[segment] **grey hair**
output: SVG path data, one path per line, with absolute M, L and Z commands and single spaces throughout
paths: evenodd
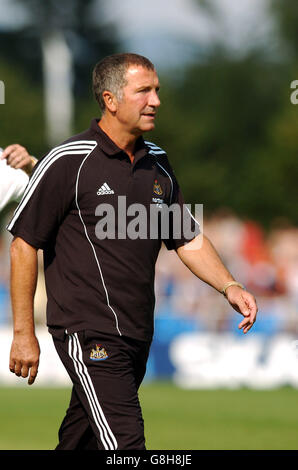
M 101 110 L 104 114 L 105 108 L 105 103 L 103 97 L 103 91 L 109 91 L 115 95 L 119 101 L 121 100 L 123 87 L 127 84 L 126 79 L 126 70 L 132 65 L 141 66 L 150 70 L 155 70 L 154 66 L 149 59 L 140 55 L 132 53 L 123 53 L 119 54 L 114 54 L 106 57 L 95 65 L 92 75 L 92 85 L 95 98 L 98 103 Z

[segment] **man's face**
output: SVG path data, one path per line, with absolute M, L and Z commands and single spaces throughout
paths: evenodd
M 159 86 L 160 88 L 158 77 L 155 70 L 150 70 L 140 66 L 130 66 L 126 73 L 126 80 L 127 84 L 122 88 L 122 97 L 117 103 L 116 118 L 124 130 L 136 136 L 140 135 L 144 132 L 152 130 L 155 126 L 154 122 L 157 109 L 160 105 L 160 101 L 158 96 Z

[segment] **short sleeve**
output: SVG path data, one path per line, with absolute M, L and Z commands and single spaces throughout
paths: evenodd
M 0 163 L 0 211 L 10 202 L 15 201 L 19 201 L 22 196 L 28 182 L 29 178 L 23 170 L 19 169 L 15 169 L 7 165 L 6 161 L 2 160 Z
M 74 198 L 74 187 L 67 160 L 67 156 L 51 164 L 44 158 L 39 161 L 35 167 L 21 201 L 16 209 L 14 214 L 7 228 L 13 235 L 23 238 L 26 242 L 38 249 L 42 249 L 53 240 L 57 232 L 58 228 Z
M 191 206 L 185 202 L 181 189 L 167 158 L 163 162 L 171 180 L 172 190 L 172 196 L 169 207 L 169 218 L 170 222 L 169 237 L 162 239 L 168 250 L 176 250 L 180 247 L 185 245 L 188 243 L 201 233 L 199 223 L 191 213 Z

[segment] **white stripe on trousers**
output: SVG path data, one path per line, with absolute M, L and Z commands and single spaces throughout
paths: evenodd
M 75 370 L 79 378 L 87 398 L 92 414 L 95 423 L 99 431 L 101 440 L 106 451 L 107 450 L 116 450 L 118 446 L 117 441 L 108 424 L 98 400 L 95 390 L 86 366 L 83 361 L 82 349 L 81 348 L 77 333 L 69 334 L 69 350 L 68 348 L 69 355 L 73 361 Z

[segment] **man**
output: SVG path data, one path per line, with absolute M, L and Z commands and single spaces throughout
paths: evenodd
M 15 201 L 19 201 L 28 183 L 29 177 L 37 161 L 36 159 L 29 154 L 25 147 L 18 144 L 13 144 L 6 147 L 3 151 L 0 147 L 0 211 L 10 202 Z
M 34 332 L 33 301 L 36 283 L 36 251 L 40 248 L 44 250 L 45 277 L 48 297 L 47 323 L 58 353 L 74 384 L 70 404 L 59 431 L 58 450 L 79 449 L 145 449 L 143 421 L 138 396 L 138 388 L 144 376 L 153 330 L 154 288 L 154 268 L 162 239 L 169 249 L 175 249 L 178 255 L 194 274 L 224 294 L 232 306 L 245 317 L 238 326 L 247 334 L 255 321 L 257 309 L 254 297 L 243 289 L 225 268 L 209 240 L 204 236 L 202 248 L 197 250 L 198 237 L 186 239 L 183 235 L 176 237 L 172 222 L 169 236 L 135 238 L 124 236 L 125 230 L 132 221 L 131 214 L 123 228 L 123 217 L 119 217 L 123 196 L 130 211 L 136 202 L 140 206 L 183 204 L 183 199 L 165 152 L 154 144 L 143 141 L 142 134 L 153 129 L 156 113 L 160 103 L 158 95 L 159 81 L 153 64 L 146 58 L 133 54 L 118 54 L 106 58 L 95 66 L 93 74 L 93 89 L 102 112 L 102 119 L 92 121 L 90 129 L 73 137 L 54 149 L 38 163 L 24 196 L 8 227 L 14 237 L 11 247 L 11 291 L 14 320 L 14 334 L 10 358 L 10 370 L 18 376 L 29 377 L 28 383 L 32 385 L 37 375 L 39 359 L 39 344 Z M 108 211 L 112 207 L 116 214 L 113 220 L 117 236 L 101 237 L 104 208 Z

